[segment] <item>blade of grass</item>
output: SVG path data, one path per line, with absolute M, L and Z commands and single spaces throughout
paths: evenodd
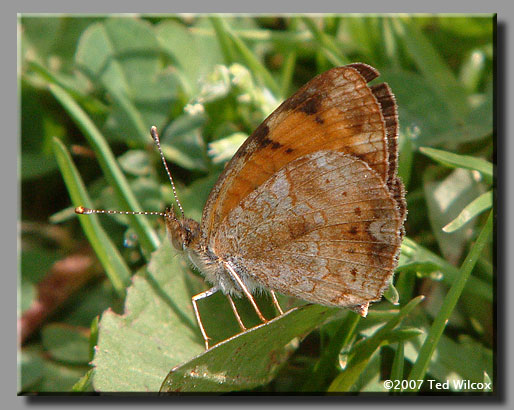
M 116 160 L 103 136 L 92 121 L 82 109 L 65 90 L 54 84 L 49 84 L 50 91 L 72 118 L 87 138 L 89 143 L 96 153 L 99 163 L 108 182 L 113 188 L 121 205 L 126 209 L 123 210 L 140 211 L 141 209 L 124 175 L 117 164 Z M 145 256 L 147 256 L 158 247 L 159 239 L 145 217 L 141 216 L 129 216 L 129 220 L 137 235 Z
M 108 91 L 113 100 L 118 106 L 125 114 L 125 118 L 130 122 L 132 127 L 137 130 L 138 134 L 142 140 L 146 137 L 147 141 L 149 132 L 146 128 L 142 117 L 140 113 L 129 99 L 125 95 L 115 88 L 111 87 Z
M 284 58 L 284 62 L 281 75 L 281 96 L 285 96 L 289 95 L 289 89 L 291 85 L 295 66 L 296 62 L 297 55 L 295 51 L 287 52 Z
M 397 342 L 398 343 L 395 355 L 393 362 L 391 371 L 390 380 L 394 381 L 403 379 L 404 363 L 404 341 Z M 393 392 L 401 392 L 401 388 L 397 389 L 393 389 Z
M 443 58 L 434 47 L 430 40 L 424 35 L 415 19 L 407 18 L 395 18 L 390 20 L 398 36 L 401 40 L 412 59 L 431 87 L 446 104 L 456 122 L 464 119 L 469 109 L 467 102 L 465 89 L 460 85 L 455 76 Z
M 471 249 L 460 269 L 458 278 L 453 284 L 450 289 L 444 300 L 440 310 L 437 315 L 421 348 L 418 356 L 409 375 L 409 380 L 419 380 L 424 379 L 431 359 L 451 314 L 456 305 L 472 271 L 485 246 L 488 242 L 492 233 L 493 221 L 493 213 L 490 212 L 488 218 L 475 243 Z M 418 391 L 418 388 L 407 390 L 413 392 Z
M 81 225 L 114 288 L 120 297 L 124 297 L 125 293 L 125 289 L 130 283 L 131 273 L 124 260 L 119 253 L 117 249 L 103 229 L 96 214 L 88 217 L 78 219 Z M 89 208 L 92 203 L 88 195 L 83 182 L 69 154 L 64 145 L 58 138 L 53 138 L 53 144 L 54 152 L 65 183 L 73 203 L 76 206 L 83 205 Z
M 448 233 L 454 232 L 459 229 L 472 219 L 474 218 L 483 212 L 491 208 L 493 204 L 493 194 L 491 190 L 479 196 L 464 208 L 458 216 L 451 222 L 442 228 L 442 230 Z
M 223 38 L 228 37 L 231 41 L 252 73 L 257 76 L 266 87 L 277 97 L 281 97 L 280 92 L 280 88 L 275 81 L 272 75 L 240 38 L 230 29 L 225 21 L 220 17 L 212 17 L 211 22 L 215 21 L 218 27 L 218 30 L 223 33 Z
M 458 269 L 444 259 L 427 249 L 418 244 L 408 237 L 404 237 L 402 245 L 402 253 L 407 257 L 412 259 L 416 262 L 430 262 L 440 267 L 440 271 L 444 272 L 443 279 L 444 283 L 451 285 L 458 279 L 459 273 Z M 493 292 L 490 284 L 476 277 L 472 276 L 469 279 L 464 291 L 467 293 L 478 296 L 491 303 L 493 299 Z M 399 266 L 398 270 L 402 270 L 403 263 L 402 266 Z
M 89 371 L 72 386 L 72 392 L 77 393 L 89 392 L 93 392 L 92 378 L 94 370 L 95 369 L 90 369 Z
M 420 152 L 445 166 L 452 168 L 461 168 L 478 171 L 487 179 L 489 183 L 492 181 L 494 170 L 494 165 L 488 161 L 478 158 L 470 156 L 456 154 L 449 152 L 427 147 L 419 147 Z
M 305 392 L 312 391 L 319 391 L 325 386 L 328 381 L 328 377 L 334 377 L 339 362 L 338 358 L 342 349 L 349 344 L 354 334 L 361 317 L 357 313 L 349 312 L 347 316 L 330 340 L 328 346 L 324 349 L 321 357 L 314 367 L 310 376 L 300 390 Z
M 424 299 L 424 296 L 418 296 L 410 301 L 399 311 L 397 315 L 383 326 L 370 337 L 357 345 L 351 354 L 351 357 L 346 368 L 330 385 L 328 391 L 331 392 L 348 392 L 355 383 L 365 368 L 373 354 L 383 341 L 396 326 Z
M 224 58 L 225 64 L 228 66 L 235 62 L 235 52 L 234 47 L 222 21 L 218 17 L 210 16 L 209 20 L 213 27 L 215 31 L 216 36 L 220 45 L 220 48 Z
M 302 17 L 302 20 L 312 34 L 314 38 L 319 44 L 329 60 L 336 66 L 342 66 L 351 62 L 341 53 L 340 48 L 336 43 L 333 38 L 324 33 L 319 29 L 314 20 L 308 17 Z
M 398 168 L 398 174 L 401 178 L 403 182 L 406 189 L 408 189 L 410 182 L 412 170 L 412 164 L 414 153 L 414 146 L 412 140 L 412 134 L 409 132 L 403 134 L 400 140 L 400 152 Z

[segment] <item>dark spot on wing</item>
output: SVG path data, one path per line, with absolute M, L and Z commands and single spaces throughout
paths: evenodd
M 321 94 L 315 94 L 303 104 L 298 108 L 298 110 L 307 114 L 308 115 L 312 115 L 317 113 L 321 107 L 322 99 L 323 98 Z
M 357 234 L 357 227 L 353 226 L 352 226 L 349 231 L 349 233 L 353 235 Z
M 254 132 L 250 138 L 254 139 L 259 147 L 264 147 L 270 144 L 273 141 L 268 138 L 267 137 L 269 133 L 269 128 L 264 121 Z
M 289 154 L 293 152 L 295 150 L 291 148 L 287 148 L 285 151 L 285 153 Z
M 308 233 L 309 229 L 309 228 L 306 223 L 302 219 L 297 221 L 292 222 L 288 225 L 288 229 L 290 234 L 291 239 L 294 240 Z

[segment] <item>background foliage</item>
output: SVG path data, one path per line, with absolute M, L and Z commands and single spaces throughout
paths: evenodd
M 356 15 L 236 17 L 223 16 L 37 17 L 20 17 L 21 235 L 18 330 L 20 335 L 19 364 L 19 392 L 94 391 L 159 391 L 166 391 L 347 392 L 387 391 L 382 384 L 385 379 L 415 379 L 494 381 L 494 249 L 491 241 L 494 176 L 493 116 L 494 16 L 376 16 Z M 207 287 L 198 274 L 190 271 L 165 240 L 159 247 L 164 225 L 157 218 L 75 217 L 73 206 L 84 205 L 98 208 L 162 210 L 171 200 L 171 190 L 149 136 L 149 127 L 156 124 L 187 215 L 198 220 L 209 191 L 224 165 L 240 144 L 277 104 L 314 76 L 334 66 L 358 61 L 371 64 L 382 73 L 378 81 L 388 81 L 397 97 L 400 117 L 400 173 L 406 185 L 409 214 L 398 272 L 385 300 L 374 305 L 365 321 L 348 311 L 306 305 L 240 336 L 232 337 L 206 353 L 192 311 L 189 297 Z M 199 304 L 208 332 L 216 343 L 237 334 L 238 328 L 225 299 L 218 294 Z M 247 325 L 259 323 L 243 300 L 239 303 Z M 265 295 L 258 300 L 268 318 L 275 314 Z M 291 308 L 300 302 L 283 297 L 280 303 Z M 426 383 L 416 390 L 429 391 Z

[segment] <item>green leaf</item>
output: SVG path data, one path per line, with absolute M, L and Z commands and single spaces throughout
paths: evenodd
M 98 219 L 97 215 L 89 215 L 86 217 L 80 217 L 79 220 L 86 235 L 95 251 L 115 289 L 120 296 L 124 296 L 126 284 L 128 285 L 131 273 L 124 260 L 119 253 L 117 249 L 103 229 Z M 54 140 L 54 151 L 64 180 L 69 192 L 71 199 L 75 206 L 82 206 L 91 207 L 91 202 L 84 185 L 76 168 L 74 165 L 70 156 L 64 145 L 56 137 Z
M 260 325 L 220 343 L 194 359 L 171 370 L 161 388 L 161 392 L 224 392 L 250 389 L 270 382 L 291 351 L 286 345 L 294 338 L 308 333 L 325 321 L 338 310 L 317 305 L 308 305 L 293 309 L 265 324 Z
M 454 120 L 459 120 L 463 119 L 469 110 L 466 100 L 467 96 L 465 90 L 457 81 L 455 76 L 446 63 L 444 59 L 419 28 L 414 19 L 410 18 L 397 18 L 392 20 L 395 29 L 415 65 L 423 75 L 434 92 L 444 101 L 450 112 Z
M 204 344 L 193 313 L 191 302 L 191 279 L 182 267 L 183 262 L 171 248 L 169 241 L 164 241 L 161 246 L 152 256 L 147 272 L 140 272 L 134 276 L 132 285 L 128 290 L 124 312 L 121 316 L 109 310 L 103 314 L 100 321 L 97 350 L 93 363 L 95 369 L 93 380 L 95 390 L 102 392 L 140 392 L 144 391 L 157 392 L 169 369 L 204 351 Z
M 493 164 L 483 159 L 469 156 L 456 154 L 428 147 L 420 147 L 419 151 L 424 154 L 442 164 L 451 168 L 461 168 L 479 171 L 484 177 L 488 177 L 491 181 L 493 177 L 494 168 Z
M 162 137 L 161 142 L 162 149 L 167 159 L 182 167 L 190 170 L 207 171 L 208 165 L 206 161 L 205 146 L 201 133 L 206 120 L 203 115 L 194 115 L 184 114 L 175 119 L 165 131 Z
M 212 158 L 213 162 L 217 164 L 225 162 L 232 158 L 232 157 L 236 152 L 242 144 L 248 137 L 248 135 L 240 132 L 236 132 L 224 138 L 209 143 L 208 148 L 208 153 Z
M 329 36 L 321 30 L 313 19 L 307 17 L 303 17 L 302 21 L 308 28 L 317 42 L 325 53 L 330 62 L 335 66 L 341 66 L 350 62 L 347 57 L 343 55 L 341 51 L 341 47 L 335 42 L 333 38 Z
M 403 380 L 404 364 L 404 341 L 399 341 L 396 350 L 395 355 L 392 366 L 390 380 Z M 401 388 L 393 390 L 397 392 L 401 391 Z
M 316 362 L 309 376 L 301 389 L 302 392 L 313 392 L 325 390 L 327 385 L 336 375 L 339 368 L 339 358 L 343 349 L 347 351 L 350 350 L 350 342 L 355 337 L 357 326 L 362 318 L 354 312 L 348 312 L 345 318 L 330 338 L 328 345 L 322 350 L 320 360 Z
M 157 25 L 155 29 L 156 35 L 161 47 L 169 56 L 173 62 L 174 67 L 179 71 L 179 76 L 188 100 L 199 92 L 200 79 L 212 72 L 215 66 L 226 63 L 223 59 L 218 40 L 215 35 L 203 35 L 199 33 L 200 30 L 205 31 L 210 25 L 207 18 L 199 17 L 190 27 L 173 20 L 164 20 Z
M 491 208 L 493 204 L 493 195 L 492 190 L 481 195 L 465 207 L 458 216 L 451 222 L 442 228 L 442 230 L 449 233 L 457 230 L 464 226 L 469 221 L 485 211 Z
M 468 337 L 461 337 L 457 341 L 443 334 L 440 338 L 427 370 L 428 377 L 441 381 L 445 381 L 450 380 L 451 385 L 450 388 L 455 391 L 453 384 L 453 380 L 469 380 L 473 382 L 483 382 L 483 371 L 492 372 L 493 366 L 493 351 L 482 344 Z M 417 339 L 411 339 L 405 343 L 405 359 L 412 363 L 415 363 L 422 345 L 429 332 L 429 327 L 427 327 L 425 333 Z
M 274 95 L 276 97 L 280 97 L 280 88 L 275 81 L 273 77 L 266 67 L 262 64 L 254 53 L 239 37 L 234 31 L 230 29 L 226 21 L 220 17 L 211 17 L 211 21 L 215 21 L 225 31 L 226 35 L 230 39 L 242 58 L 245 64 L 256 77 L 259 78 L 263 85 L 267 87 Z
M 378 347 L 385 341 L 389 334 L 424 298 L 422 295 L 413 299 L 400 310 L 397 315 L 390 320 L 370 337 L 361 342 L 353 348 L 347 365 L 343 372 L 333 381 L 329 388 L 329 392 L 349 392 L 367 365 L 371 357 Z
M 453 265 L 444 259 L 407 237 L 404 236 L 398 270 L 408 269 L 408 263 L 419 263 L 426 264 L 426 270 L 421 267 L 421 271 L 434 272 L 436 269 L 443 272 L 443 281 L 447 284 L 451 285 L 458 278 L 459 270 Z M 464 293 L 477 296 L 489 302 L 493 301 L 493 290 L 490 282 L 484 281 L 476 277 L 471 276 L 466 284 Z M 412 265 L 415 269 L 417 265 Z
M 459 260 L 472 233 L 472 229 L 456 231 L 452 233 L 446 233 L 441 229 L 456 218 L 464 207 L 475 198 L 483 193 L 483 185 L 476 181 L 471 171 L 458 168 L 453 171 L 445 178 L 441 180 L 438 174 L 430 172 L 425 172 L 425 182 L 424 187 L 426 200 L 428 208 L 428 216 L 440 250 L 447 260 L 456 264 Z M 471 229 L 475 221 L 470 221 Z
M 173 74 L 164 72 L 159 60 L 160 45 L 151 26 L 142 20 L 126 18 L 113 18 L 91 25 L 83 34 L 78 45 L 76 56 L 76 64 L 96 85 L 106 90 L 113 99 L 115 108 L 107 122 L 110 132 L 126 138 L 135 137 L 144 142 L 148 141 L 148 130 L 151 125 L 162 127 L 167 115 L 170 103 L 177 97 L 177 83 Z
M 48 360 L 45 356 L 43 351 L 37 346 L 32 346 L 22 350 L 21 354 L 20 369 L 21 382 L 19 387 L 19 393 L 59 393 L 71 391 L 72 387 L 87 370 L 86 366 L 67 366 L 60 363 Z
M 42 330 L 42 340 L 43 346 L 53 359 L 64 362 L 79 364 L 87 364 L 89 361 L 89 344 L 87 335 L 82 328 L 78 328 L 67 325 L 57 323 L 45 326 Z
M 72 391 L 75 392 L 79 393 L 86 392 L 93 392 L 92 379 L 94 369 L 90 369 L 89 371 L 72 386 Z
M 388 301 L 394 305 L 398 305 L 399 303 L 399 294 L 397 290 L 394 285 L 391 282 L 388 288 L 384 293 L 383 297 L 387 299 Z
M 18 353 L 18 367 L 19 369 L 18 392 L 26 392 L 31 391 L 32 387 L 44 377 L 44 361 L 35 351 L 26 349 L 23 351 Z
M 493 214 L 491 212 L 479 236 L 461 267 L 459 271 L 459 275 L 457 279 L 453 284 L 446 296 L 440 310 L 435 318 L 428 335 L 420 351 L 417 359 L 413 366 L 409 375 L 409 380 L 419 380 L 424 378 L 431 359 L 451 314 L 459 299 L 474 266 L 485 246 L 488 242 L 492 233 L 493 221 Z M 415 392 L 418 389 L 408 389 Z
M 100 165 L 110 185 L 115 189 L 118 199 L 125 210 L 137 211 L 141 209 L 129 187 L 128 183 L 118 166 L 110 148 L 104 138 L 95 125 L 87 115 L 66 91 L 52 83 L 49 87 L 51 92 L 77 124 L 87 138 L 90 144 L 95 151 Z M 159 241 L 155 233 L 144 216 L 128 216 L 137 234 L 142 247 L 147 254 L 157 248 Z M 75 202 L 76 206 L 83 205 L 88 206 L 88 204 Z

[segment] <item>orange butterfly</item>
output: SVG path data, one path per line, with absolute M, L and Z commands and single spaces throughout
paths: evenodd
M 226 295 L 242 330 L 246 330 L 231 296 L 246 296 L 262 321 L 266 321 L 252 295 L 259 288 L 269 289 L 278 312 L 282 313 L 274 291 L 323 305 L 347 307 L 366 317 L 369 302 L 378 301 L 391 280 L 398 260 L 406 211 L 403 185 L 397 174 L 398 150 L 398 125 L 395 98 L 387 84 L 367 85 L 380 74 L 368 64 L 357 63 L 332 69 L 314 78 L 279 106 L 255 131 L 245 142 L 227 165 L 211 192 L 204 209 L 201 224 L 185 217 L 161 150 L 156 128 L 152 127 L 151 132 L 169 176 L 181 215 L 177 215 L 174 211 L 142 213 L 164 215 L 168 234 L 175 248 L 184 252 L 190 260 L 205 276 L 212 288 L 193 297 L 193 306 L 207 349 L 209 340 L 201 321 L 196 302 L 220 290 Z M 95 210 L 78 207 L 76 213 L 141 213 Z

